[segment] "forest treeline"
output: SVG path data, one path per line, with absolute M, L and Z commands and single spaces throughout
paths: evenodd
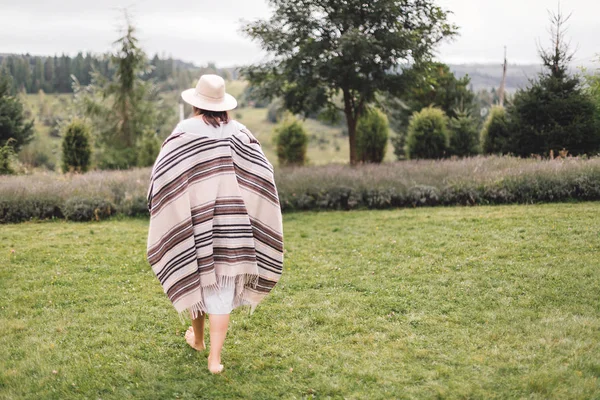
M 96 54 L 79 52 L 74 58 L 66 54 L 50 56 L 45 56 L 9 54 L 0 55 L 0 71 L 12 77 L 11 90 L 14 93 L 18 92 L 35 93 L 42 89 L 45 93 L 73 93 L 73 76 L 82 85 L 90 85 L 92 78 L 92 71 L 96 71 L 103 76 L 111 78 L 116 71 L 110 61 L 110 54 Z M 149 61 L 150 68 L 143 72 L 142 79 L 152 79 L 159 85 L 161 90 L 170 90 L 187 88 L 193 80 L 203 73 L 216 73 L 227 78 L 235 77 L 236 71 L 220 69 L 212 62 L 202 67 L 169 57 L 160 58 L 157 53 Z

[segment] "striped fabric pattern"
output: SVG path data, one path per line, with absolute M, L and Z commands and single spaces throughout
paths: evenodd
M 252 311 L 273 288 L 280 278 L 283 264 L 283 236 L 281 212 L 272 167 L 264 155 L 259 143 L 246 128 L 242 124 L 235 134 L 223 139 L 214 139 L 184 132 L 173 133 L 165 140 L 152 170 L 148 195 L 148 207 L 150 214 L 147 248 L 147 258 L 164 291 L 179 313 L 189 310 L 194 317 L 207 311 L 203 298 L 210 291 L 217 291 L 224 286 L 235 286 L 234 307 L 249 305 Z

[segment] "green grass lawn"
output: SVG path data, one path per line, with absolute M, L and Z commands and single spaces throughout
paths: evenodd
M 0 226 L 0 398 L 65 399 L 213 399 L 236 398 L 263 399 L 339 398 L 358 399 L 423 398 L 473 398 L 585 399 L 600 398 L 600 203 L 458 208 L 423 208 L 398 210 L 285 214 L 286 263 L 282 280 L 251 317 L 245 310 L 235 310 L 223 355 L 225 373 L 213 376 L 206 370 L 206 354 L 189 349 L 183 337 L 185 329 L 145 260 L 147 220 L 128 219 L 89 223 L 47 222 Z

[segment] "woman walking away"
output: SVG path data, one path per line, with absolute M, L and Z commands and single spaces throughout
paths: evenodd
M 196 87 L 182 92 L 182 99 L 193 106 L 194 116 L 180 122 L 163 144 L 152 170 L 148 198 L 150 217 L 147 247 L 147 258 L 164 291 L 178 312 L 189 311 L 192 323 L 185 336 L 187 343 L 198 351 L 204 350 L 204 328 L 205 314 L 209 315 L 210 349 L 207 368 L 213 373 L 222 372 L 221 352 L 226 336 L 231 310 L 246 304 L 251 312 L 273 288 L 281 276 L 283 260 L 283 243 L 282 220 L 272 167 L 262 151 L 260 144 L 243 124 L 229 118 L 228 111 L 237 107 L 237 101 L 225 91 L 225 81 L 217 75 L 202 75 Z

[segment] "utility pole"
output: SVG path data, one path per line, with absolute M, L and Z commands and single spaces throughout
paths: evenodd
M 505 92 L 505 86 L 507 67 L 507 65 L 506 46 L 504 46 L 504 57 L 503 70 L 503 74 L 501 84 L 499 90 L 499 106 L 503 106 L 504 102 Z

